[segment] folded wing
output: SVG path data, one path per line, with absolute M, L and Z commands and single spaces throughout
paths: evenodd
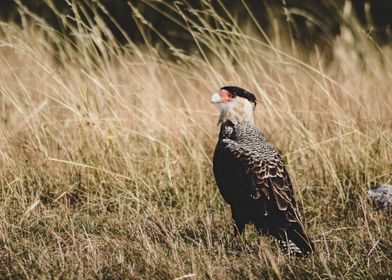
M 293 191 L 291 183 L 283 161 L 277 153 L 267 157 L 259 155 L 234 141 L 229 139 L 222 140 L 224 152 L 231 154 L 233 158 L 235 158 L 242 167 L 242 168 L 237 169 L 242 171 L 243 174 L 238 174 L 243 180 L 243 191 L 248 193 L 250 198 L 270 201 L 266 205 L 270 206 L 265 209 L 264 215 L 270 215 L 277 211 L 282 212 L 287 212 L 287 219 L 294 222 L 299 220 L 296 213 L 296 205 L 293 195 Z

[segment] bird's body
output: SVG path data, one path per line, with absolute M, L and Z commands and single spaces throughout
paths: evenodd
M 233 99 L 237 104 L 232 103 L 228 109 L 222 111 L 220 119 L 221 123 L 220 132 L 213 159 L 213 170 L 219 190 L 226 202 L 230 205 L 236 233 L 242 233 L 246 224 L 253 223 L 261 233 L 274 236 L 279 240 L 283 249 L 291 254 L 300 255 L 305 255 L 312 250 L 311 244 L 303 229 L 298 216 L 291 183 L 283 161 L 276 150 L 265 138 L 259 130 L 253 123 L 253 117 L 247 117 L 249 111 L 241 109 L 246 107 L 246 98 L 238 99 L 238 94 Z M 225 117 L 228 110 L 235 110 L 243 113 L 231 113 L 231 117 Z M 238 91 L 244 89 L 234 88 Z

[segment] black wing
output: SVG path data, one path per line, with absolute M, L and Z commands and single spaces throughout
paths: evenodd
M 234 141 L 229 139 L 224 139 L 218 143 L 214 156 L 214 172 L 218 186 L 224 198 L 229 204 L 233 204 L 242 199 L 241 205 L 246 205 L 246 200 L 248 200 L 250 205 L 254 205 L 258 200 L 263 206 L 263 213 L 259 214 L 266 217 L 270 217 L 276 230 L 274 235 L 280 239 L 286 250 L 291 250 L 288 244 L 293 241 L 297 249 L 291 249 L 304 255 L 313 250 L 311 242 L 304 232 L 297 211 L 291 182 L 283 161 L 277 153 L 272 155 L 267 159 L 250 150 Z M 254 209 L 261 209 L 257 207 Z
M 288 212 L 288 218 L 293 221 L 298 221 L 295 208 L 296 208 L 291 182 L 282 160 L 278 154 L 272 156 L 267 160 L 232 140 L 228 139 L 223 139 L 218 145 L 214 157 L 214 173 L 219 187 L 223 196 L 228 203 L 238 199 L 257 199 L 265 200 L 269 202 L 263 214 L 266 216 L 276 211 Z
M 241 208 L 236 210 L 241 211 L 258 212 L 251 215 L 256 226 L 258 221 L 268 221 L 267 224 L 260 224 L 262 230 L 266 227 L 268 232 L 278 238 L 284 251 L 294 254 L 305 255 L 313 250 L 313 245 L 303 230 L 296 208 L 291 182 L 283 161 L 277 153 L 273 153 L 268 158 L 261 156 L 232 140 L 228 139 L 224 139 L 219 141 L 214 154 L 214 173 L 217 183 L 222 195 L 229 204 L 235 205 Z M 262 220 L 260 216 L 264 217 Z

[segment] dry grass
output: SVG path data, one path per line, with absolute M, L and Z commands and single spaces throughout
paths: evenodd
M 0 185 L 0 275 L 5 278 L 97 278 L 171 279 L 183 276 L 193 279 L 212 278 L 375 278 L 392 276 L 392 236 L 391 215 L 371 209 L 365 198 L 365 192 L 373 182 L 390 182 L 392 163 L 392 105 L 391 47 L 381 49 L 360 32 L 354 40 L 347 29 L 333 42 L 334 60 L 326 62 L 318 51 L 304 56 L 294 44 L 287 49 L 277 35 L 266 44 L 262 34 L 231 27 L 217 18 L 217 27 L 213 28 L 206 22 L 189 22 L 188 28 L 201 49 L 189 56 L 170 45 L 175 60 L 163 59 L 160 50 L 150 45 L 138 47 L 130 43 L 122 47 L 111 39 L 111 34 L 98 18 L 93 21 L 91 30 L 80 23 L 72 28 L 73 42 L 62 37 L 38 19 L 27 21 L 20 27 L 2 22 L 0 32 Z M 240 240 L 233 239 L 229 210 L 218 193 L 211 170 L 211 158 L 217 135 L 217 111 L 209 102 L 211 92 L 226 84 L 240 85 L 256 93 L 259 99 L 255 122 L 280 151 L 288 165 L 307 230 L 315 241 L 317 252 L 305 260 L 283 256 L 269 238 L 258 236 L 252 229 Z

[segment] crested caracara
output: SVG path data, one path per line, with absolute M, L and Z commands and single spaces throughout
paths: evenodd
M 215 150 L 213 158 L 213 172 L 220 192 L 226 202 L 230 205 L 236 234 L 242 234 L 246 223 L 253 223 L 260 233 L 271 235 L 277 238 L 282 249 L 288 254 L 303 256 L 311 252 L 313 247 L 302 226 L 297 211 L 291 182 L 283 161 L 276 150 L 266 139 L 254 124 L 253 112 L 256 106 L 256 99 L 255 95 L 241 88 L 232 86 L 225 86 L 211 96 L 211 102 L 217 104 L 220 110 L 219 122 L 220 126 L 219 138 Z

